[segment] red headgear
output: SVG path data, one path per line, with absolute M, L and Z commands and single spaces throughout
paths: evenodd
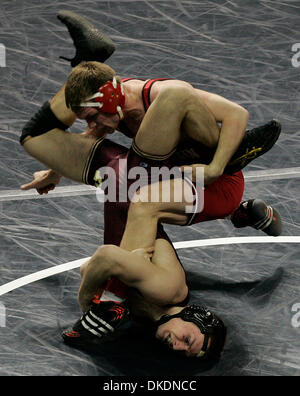
M 80 106 L 85 107 L 98 107 L 98 110 L 101 111 L 112 114 L 119 114 L 120 118 L 123 119 L 123 115 L 122 108 L 125 103 L 125 96 L 122 84 L 117 82 L 115 76 L 114 76 L 112 81 L 107 82 L 98 89 L 98 92 L 93 95 L 80 104 Z M 92 102 L 88 102 L 89 100 L 93 100 Z

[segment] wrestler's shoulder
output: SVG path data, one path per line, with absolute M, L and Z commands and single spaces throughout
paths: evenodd
M 183 88 L 194 89 L 194 87 L 189 83 L 185 81 L 174 79 L 167 79 L 163 80 L 157 79 L 158 80 L 153 79 L 155 80 L 155 84 L 152 85 L 151 90 L 151 100 L 153 101 L 159 94 L 163 92 L 167 89 L 170 88 Z

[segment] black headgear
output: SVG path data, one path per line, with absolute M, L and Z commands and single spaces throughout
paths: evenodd
M 164 323 L 165 323 L 174 318 L 180 318 L 185 321 L 193 323 L 198 326 L 202 334 L 204 334 L 204 340 L 202 348 L 196 357 L 206 357 L 210 355 L 214 357 L 219 357 L 222 351 L 225 342 L 226 334 L 226 328 L 222 320 L 213 313 L 208 309 L 204 307 L 196 305 L 188 306 L 178 313 L 173 315 L 163 315 L 156 323 L 157 328 Z M 208 342 L 211 336 L 211 343 L 209 348 L 207 352 Z

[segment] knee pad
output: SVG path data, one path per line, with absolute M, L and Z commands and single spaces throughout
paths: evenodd
M 21 145 L 23 145 L 24 141 L 27 136 L 35 137 L 43 134 L 53 129 L 57 128 L 63 130 L 68 129 L 68 126 L 63 123 L 59 120 L 57 118 L 53 112 L 50 107 L 50 102 L 46 101 L 37 113 L 27 122 L 23 128 L 20 140 Z

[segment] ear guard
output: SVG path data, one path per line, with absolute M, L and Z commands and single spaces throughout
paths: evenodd
M 113 81 L 109 81 L 102 85 L 95 94 L 85 100 L 84 102 L 80 103 L 80 107 L 97 107 L 99 111 L 112 114 L 119 114 L 121 120 L 124 116 L 122 110 L 125 103 L 125 96 L 122 83 L 118 83 L 114 75 Z M 92 100 L 92 102 L 88 101 Z
M 205 307 L 194 304 L 186 307 L 180 312 L 176 314 L 172 315 L 163 315 L 155 324 L 157 329 L 161 325 L 176 317 L 180 318 L 185 321 L 194 323 L 200 330 L 204 336 L 204 340 L 203 345 L 201 350 L 196 357 L 205 358 L 210 355 L 216 357 L 220 356 L 224 346 L 226 335 L 226 328 L 222 320 L 218 317 L 215 314 Z M 209 349 L 208 347 L 209 337 L 212 337 L 211 343 Z

